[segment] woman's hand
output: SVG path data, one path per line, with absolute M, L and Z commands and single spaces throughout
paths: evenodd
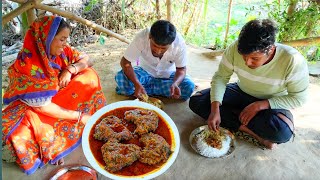
M 208 125 L 209 129 L 216 131 L 220 130 L 219 129 L 220 123 L 221 122 L 220 113 L 219 111 L 215 112 L 211 112 L 209 116 L 207 122 L 208 120 Z
M 257 101 L 250 104 L 243 109 L 240 114 L 239 117 L 240 122 L 244 125 L 247 126 L 248 124 L 255 115 L 260 111 L 266 109 L 268 109 L 270 105 L 269 104 L 268 100 L 264 100 L 262 101 Z
M 86 124 L 90 118 L 92 116 L 88 114 L 83 114 L 82 118 L 81 119 L 81 124 L 82 122 L 85 126 Z
M 175 99 L 179 99 L 181 95 L 181 91 L 177 84 L 175 83 L 173 83 L 170 87 L 170 89 L 171 97 Z
M 69 83 L 70 83 L 72 74 L 66 69 L 65 69 L 60 73 L 59 80 L 59 84 L 60 88 L 66 87 Z

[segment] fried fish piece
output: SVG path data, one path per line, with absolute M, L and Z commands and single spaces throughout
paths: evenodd
M 151 104 L 161 109 L 165 108 L 164 107 L 164 103 L 160 100 L 156 98 L 150 97 L 146 94 L 142 94 L 140 98 L 138 99 L 140 100 L 147 103 Z
M 148 133 L 148 134 L 141 135 L 143 136 L 138 140 L 143 144 L 144 148 L 141 151 L 139 161 L 146 164 L 153 165 L 158 163 L 167 161 L 167 160 L 172 152 L 170 148 L 170 146 L 163 137 L 157 134 L 152 133 Z
M 138 159 L 141 148 L 138 146 L 134 144 L 124 144 L 116 142 L 112 142 L 108 141 L 108 142 L 104 144 L 101 148 L 103 159 L 106 164 L 105 169 L 111 172 L 114 172 L 122 169 L 122 168 L 130 165 Z
M 122 124 L 122 120 L 115 116 L 109 116 L 107 117 L 102 119 L 100 123 L 96 125 L 95 129 L 94 138 L 98 140 L 109 141 L 107 140 L 115 141 L 128 140 L 132 138 L 133 138 L 133 136 L 131 132 Z
M 125 116 L 124 119 L 130 121 L 134 123 L 137 127 L 134 132 L 140 135 L 153 131 L 157 130 L 159 118 L 156 112 L 152 110 L 140 109 L 133 109 L 135 110 L 130 110 L 125 112 Z

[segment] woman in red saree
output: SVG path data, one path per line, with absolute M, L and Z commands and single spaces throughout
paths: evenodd
M 9 66 L 8 73 L 10 82 L 3 99 L 4 103 L 9 105 L 2 112 L 2 133 L 3 149 L 7 150 L 12 157 L 27 175 L 31 174 L 48 163 L 55 164 L 62 162 L 62 158 L 68 154 L 80 145 L 82 133 L 85 124 L 92 114 L 107 104 L 102 91 L 99 78 L 95 71 L 91 68 L 92 64 L 88 56 L 77 51 L 68 46 L 66 42 L 70 32 L 70 28 L 66 22 L 59 16 L 46 16 L 35 21 L 27 32 L 25 38 L 23 47 L 13 65 Z

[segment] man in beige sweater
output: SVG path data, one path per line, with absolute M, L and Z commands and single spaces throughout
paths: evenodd
M 301 106 L 306 100 L 309 81 L 307 63 L 303 56 L 294 48 L 281 44 L 275 42 L 277 27 L 271 20 L 265 19 L 263 20 L 253 20 L 247 23 L 242 29 L 238 39 L 225 50 L 217 72 L 213 76 L 211 84 L 211 89 L 206 89 L 195 94 L 190 100 L 189 106 L 195 113 L 208 120 L 208 125 L 210 129 L 217 131 L 220 125 L 234 131 L 240 130 L 247 133 L 256 139 L 262 144 L 271 150 L 277 144 L 289 141 L 293 133 L 293 117 L 289 109 Z M 238 82 L 227 84 L 233 72 L 238 75 Z

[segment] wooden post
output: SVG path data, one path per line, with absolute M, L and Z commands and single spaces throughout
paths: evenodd
M 320 37 L 313 37 L 313 38 L 297 39 L 299 40 L 287 41 L 281 42 L 279 43 L 284 44 L 295 47 L 304 46 L 312 45 L 315 44 L 319 44 L 320 42 Z M 224 50 L 225 49 L 218 49 L 220 50 L 215 50 L 211 52 L 203 53 L 204 54 L 211 57 L 220 56 L 223 54 Z
M 282 42 L 284 44 L 291 46 L 296 46 L 294 47 L 301 46 L 306 46 L 314 44 L 320 44 L 320 37 L 313 37 L 311 38 L 307 38 L 295 40 Z
M 3 16 L 2 19 L 2 27 L 11 20 L 15 17 L 28 10 L 34 7 L 35 5 L 36 4 L 32 1 L 25 3 L 20 6 L 9 13 Z
M 32 8 L 26 11 L 28 24 L 30 26 L 34 21 L 36 19 L 35 10 L 36 9 Z
M 155 4 L 157 18 L 159 20 L 161 18 L 160 14 L 160 10 L 159 5 L 160 7 L 159 2 L 159 0 L 156 0 L 156 6 Z
M 224 46 L 223 44 L 224 50 L 226 48 L 228 35 L 229 28 L 230 24 L 231 16 L 232 4 L 232 0 L 229 0 L 229 1 L 228 16 L 226 29 L 224 41 Z
M 171 21 L 171 0 L 166 0 L 167 10 L 167 20 L 170 21 Z
M 70 12 L 68 12 L 51 7 L 46 5 L 41 4 L 37 4 L 36 3 L 35 8 L 45 10 L 61 16 L 63 16 L 70 19 L 75 20 L 96 30 L 100 32 L 102 32 L 108 35 L 116 38 L 123 42 L 127 43 L 128 44 L 131 42 L 124 37 L 107 29 L 100 25 L 94 23 L 86 19 L 80 17 Z

